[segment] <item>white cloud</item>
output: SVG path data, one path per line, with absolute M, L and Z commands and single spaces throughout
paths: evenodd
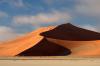
M 14 7 L 12 6 L 19 7 L 23 7 L 24 5 L 24 4 L 23 0 L 1 0 L 0 3 L 6 3 L 11 6 Z
M 34 24 L 32 25 L 37 24 L 43 23 L 42 24 L 48 23 L 61 22 L 66 22 L 70 20 L 71 18 L 70 14 L 66 12 L 58 11 L 51 11 L 53 12 L 45 13 L 39 13 L 35 15 L 31 16 L 26 16 L 28 15 L 24 16 L 14 16 L 13 18 L 13 22 L 16 24 Z
M 78 13 L 84 14 L 88 16 L 99 16 L 100 18 L 100 0 L 77 0 L 78 4 L 76 6 L 76 11 L 78 11 Z
M 58 4 L 58 3 L 63 4 L 67 2 L 67 0 L 43 0 L 45 4 L 49 5 Z M 69 1 L 70 1 L 71 0 L 69 0 Z
M 47 4 L 52 4 L 54 1 L 55 0 L 42 0 Z
M 4 41 L 9 40 L 21 35 L 21 34 L 15 32 L 14 29 L 11 28 L 6 26 L 0 26 L 0 41 Z
M 75 7 L 76 12 L 79 14 L 81 14 L 82 17 L 82 15 L 87 17 L 84 18 L 88 17 L 86 18 L 88 18 L 89 16 L 89 20 L 95 20 L 94 24 L 95 23 L 96 26 L 95 27 L 91 25 L 85 25 L 84 27 L 92 30 L 96 30 L 96 31 L 100 32 L 100 26 L 99 28 L 100 22 L 100 0 L 76 0 L 77 2 L 76 6 Z M 91 23 L 91 22 L 87 22 L 90 23 Z M 87 19 L 87 20 L 88 20 L 88 19 Z M 92 23 L 93 23 L 93 22 L 92 22 Z
M 24 3 L 23 0 L 13 0 L 13 2 L 11 4 L 15 5 L 17 7 L 24 7 Z
M 0 11 L 0 18 L 7 17 L 8 17 L 8 14 L 6 12 Z
M 99 30 L 97 29 L 98 28 L 92 25 L 86 24 L 88 25 L 83 25 L 79 26 L 82 27 L 82 28 L 94 31 L 99 32 Z

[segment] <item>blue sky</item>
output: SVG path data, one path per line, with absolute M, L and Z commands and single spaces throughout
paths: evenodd
M 84 28 L 100 32 L 99 28 L 100 22 L 99 24 L 100 18 L 99 20 L 100 16 L 100 0 L 0 0 L 0 37 L 3 37 L 1 38 L 0 39 L 0 40 L 4 40 L 16 37 L 32 31 L 40 27 L 51 25 L 57 25 L 65 23 L 71 22 L 71 23 Z

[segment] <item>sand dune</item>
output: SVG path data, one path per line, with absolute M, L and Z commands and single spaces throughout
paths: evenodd
M 43 36 L 38 35 L 42 32 L 50 30 L 54 28 L 53 26 L 49 26 L 51 27 L 46 27 L 40 28 L 22 37 L 17 38 L 17 39 L 6 42 L 1 43 L 0 46 L 0 56 L 14 56 L 30 48 L 36 44 L 43 39 Z
M 47 38 L 47 40 L 53 42 L 62 46 L 71 50 L 72 54 L 71 52 L 71 56 L 75 56 L 78 57 L 76 56 L 86 57 L 84 56 L 91 57 L 100 56 L 100 40 L 90 41 L 75 41 L 61 40 L 57 39 Z
M 88 57 L 93 56 L 100 56 L 100 33 L 99 33 L 89 30 L 78 27 L 75 26 L 69 23 L 65 24 L 63 24 L 61 25 L 56 27 L 56 28 L 49 31 L 48 31 L 41 33 L 41 35 L 46 37 L 48 41 L 53 42 L 60 45 L 65 47 L 71 50 L 72 51 L 71 55 L 76 56 L 90 56 Z
M 70 56 L 74 56 L 79 57 L 79 56 L 84 57 L 96 57 L 100 56 L 100 33 L 99 33 L 92 31 L 81 28 L 68 23 L 69 24 L 65 24 L 58 26 L 53 26 L 40 28 L 28 34 L 26 34 L 26 35 L 13 40 L 1 43 L 0 44 L 0 56 L 63 56 L 67 55 L 66 56 L 70 54 Z

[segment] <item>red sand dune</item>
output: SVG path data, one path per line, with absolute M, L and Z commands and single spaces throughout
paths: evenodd
M 37 44 L 37 43 L 43 39 L 43 36 L 38 35 L 42 32 L 50 30 L 54 28 L 55 27 L 49 26 L 51 27 L 46 27 L 40 28 L 22 37 L 18 38 L 17 39 L 6 42 L 1 43 L 0 46 L 0 56 L 15 56 L 24 51 L 32 47 Z
M 63 24 L 59 26 L 58 26 L 54 29 L 41 33 L 41 35 L 46 37 L 48 40 L 49 41 L 50 41 L 65 47 L 71 50 L 72 51 L 71 55 L 76 56 L 90 56 L 88 57 L 93 56 L 100 56 L 100 33 L 99 33 L 92 31 L 88 30 L 78 27 L 75 26 L 69 23 L 67 24 Z
M 75 56 L 87 57 L 85 56 L 91 57 L 91 56 L 95 57 L 100 56 L 100 33 L 99 33 L 92 31 L 81 28 L 74 26 L 73 25 L 68 23 L 69 24 L 64 24 L 56 27 L 56 29 L 54 26 L 48 27 L 40 28 L 24 36 L 11 41 L 1 43 L 0 48 L 0 56 L 33 56 L 31 55 L 36 56 L 54 56 L 58 55 L 56 56 L 62 55 L 60 56 L 64 55 Z

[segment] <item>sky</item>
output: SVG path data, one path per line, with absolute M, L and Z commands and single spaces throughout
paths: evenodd
M 83 28 L 95 31 L 100 32 L 100 4 L 100 0 L 0 0 L 0 41 L 4 41 L 10 39 L 20 36 L 21 36 L 36 29 L 44 26 L 57 25 L 63 24 L 65 23 L 69 23 L 69 22 L 73 24 L 74 25 L 79 26 Z

